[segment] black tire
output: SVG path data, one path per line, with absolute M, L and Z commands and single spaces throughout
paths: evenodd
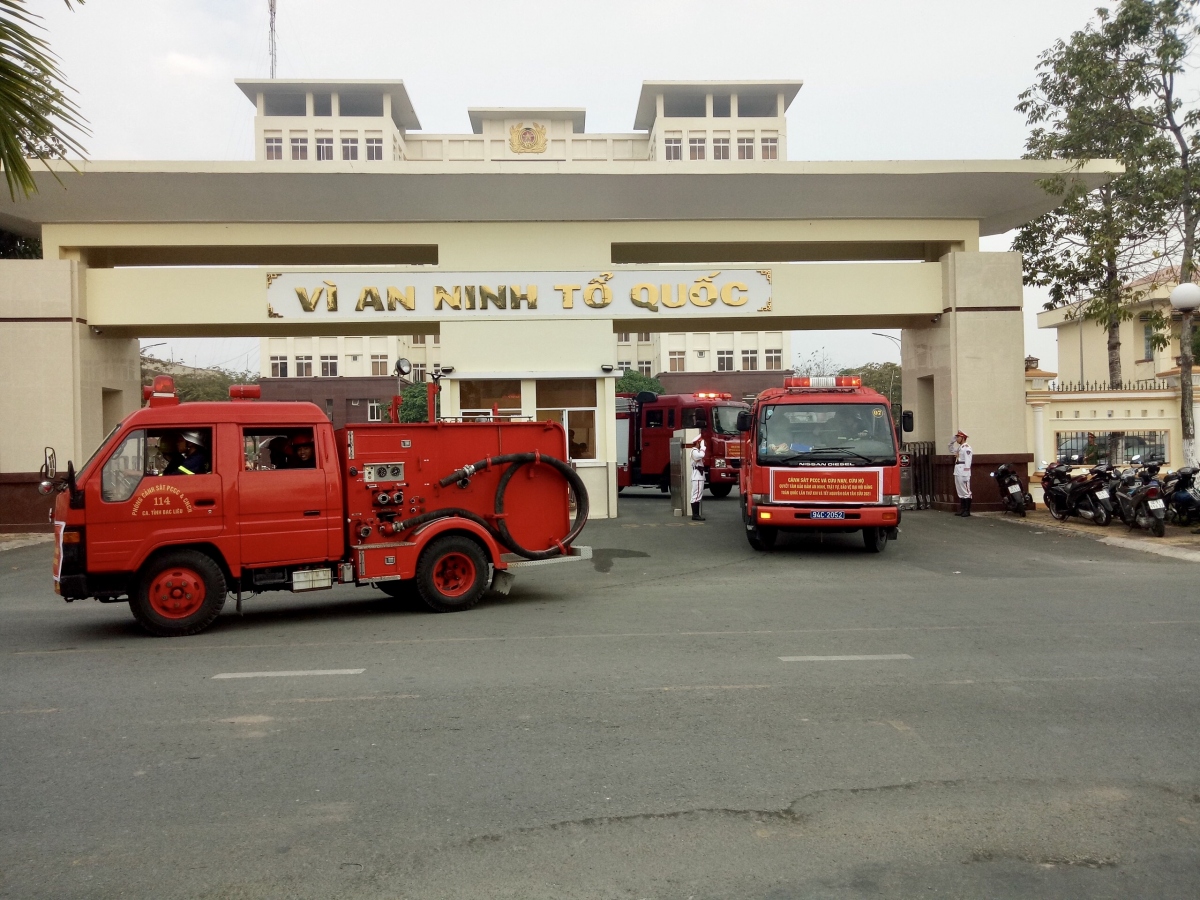
M 1027 511 L 1026 504 L 1023 497 L 1019 504 L 1016 505 L 1015 511 L 1019 516 L 1023 518 L 1027 516 Z
M 778 529 L 774 527 L 764 527 L 752 526 L 747 529 L 747 539 L 750 545 L 755 551 L 768 552 L 774 549 L 778 535 Z
M 206 554 L 191 549 L 165 552 L 148 562 L 139 575 L 137 586 L 130 596 L 130 609 L 138 623 L 150 634 L 160 637 L 177 637 L 195 634 L 207 628 L 222 611 L 228 592 L 224 575 L 219 565 Z M 195 609 L 191 608 L 197 587 L 202 587 L 204 592 Z
M 1049 495 L 1046 496 L 1045 503 L 1048 511 L 1052 518 L 1058 521 L 1065 521 L 1068 517 L 1066 513 L 1060 511 L 1056 501 L 1051 499 Z
M 421 599 L 415 580 L 407 579 L 382 582 L 376 582 L 374 586 L 380 590 L 391 600 L 399 604 L 410 603 Z
M 617 491 L 618 494 L 621 494 L 625 488 L 623 487 L 625 486 L 618 486 Z
M 1105 527 L 1112 521 L 1112 514 L 1102 501 L 1092 500 L 1095 508 L 1093 523 L 1101 527 Z
M 886 548 L 888 537 L 887 529 L 879 527 L 863 527 L 862 534 L 864 545 L 867 551 L 871 553 L 880 553 Z
M 1165 537 L 1165 519 L 1154 516 L 1151 522 L 1150 531 L 1154 537 Z
M 713 484 L 709 486 L 709 490 L 713 497 L 717 499 L 722 499 L 728 497 L 732 491 L 733 485 L 729 484 Z
M 456 612 L 471 609 L 480 601 L 489 583 L 489 562 L 483 550 L 471 539 L 458 535 L 448 535 L 434 539 L 422 553 L 418 563 L 415 579 L 421 598 L 429 608 L 437 612 Z

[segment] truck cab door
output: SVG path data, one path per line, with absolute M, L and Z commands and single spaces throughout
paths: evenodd
M 313 427 L 269 426 L 242 429 L 245 465 L 238 475 L 239 516 L 241 562 L 244 567 L 257 568 L 325 561 L 331 557 L 328 536 L 332 514 L 340 525 L 340 507 L 331 512 L 326 471 L 333 448 L 313 434 Z M 304 442 L 312 446 L 312 458 L 302 459 Z
M 221 473 L 201 469 L 194 474 L 164 474 L 170 470 L 168 457 L 174 448 L 166 448 L 181 431 L 199 433 L 212 460 L 214 428 L 186 428 L 180 429 L 137 429 L 126 434 L 84 487 L 86 516 L 86 545 L 89 572 L 126 572 L 135 570 L 152 550 L 165 545 L 217 540 L 224 530 L 225 516 Z
M 670 441 L 675 427 L 675 408 L 662 405 L 655 405 L 643 408 L 642 413 L 643 417 L 641 465 L 641 471 L 644 477 L 653 477 L 669 471 L 670 463 Z

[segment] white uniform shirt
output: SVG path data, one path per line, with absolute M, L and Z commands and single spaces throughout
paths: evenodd
M 959 475 L 970 474 L 973 455 L 973 451 L 969 444 L 964 441 L 961 445 L 955 441 L 951 441 L 948 449 L 950 454 L 956 456 L 956 461 L 954 467 L 954 474 Z
M 694 503 L 700 502 L 703 493 L 705 480 L 704 469 L 705 446 L 702 439 L 697 447 L 691 448 L 690 455 L 691 466 L 690 481 L 690 501 Z

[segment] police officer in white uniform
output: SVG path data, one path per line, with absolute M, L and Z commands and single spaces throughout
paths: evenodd
M 700 504 L 705 485 L 704 465 L 705 443 L 701 436 L 692 446 L 690 453 L 691 470 L 690 479 L 690 497 L 692 516 L 692 521 L 705 521 L 704 517 L 700 515 Z
M 971 467 L 973 455 L 973 450 L 967 442 L 968 435 L 960 429 L 949 444 L 948 452 L 955 457 L 953 474 L 956 492 L 960 500 L 960 511 L 955 515 L 969 518 L 972 503 L 971 480 Z

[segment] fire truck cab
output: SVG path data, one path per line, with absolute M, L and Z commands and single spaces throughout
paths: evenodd
M 900 472 L 896 431 L 888 400 L 872 389 L 862 387 L 859 376 L 788 377 L 781 388 L 770 388 L 759 395 L 750 411 L 739 416 L 738 428 L 742 433 L 741 495 L 743 520 L 748 541 L 755 550 L 772 550 L 780 531 L 861 532 L 868 552 L 882 552 L 888 540 L 897 538 L 900 519 Z
M 180 403 L 169 378 L 161 375 L 144 406 L 120 423 L 76 474 L 70 463 L 65 477 L 58 477 L 49 451 L 43 493 L 59 492 L 52 513 L 56 537 L 54 588 L 65 599 L 128 600 L 134 616 L 150 632 L 163 637 L 196 633 L 213 622 L 230 592 L 254 594 L 270 590 L 311 591 L 342 584 L 373 585 L 393 596 L 418 596 L 437 612 L 472 608 L 489 586 L 507 593 L 510 568 L 553 559 L 587 558 L 587 548 L 570 548 L 587 518 L 586 488 L 566 463 L 566 435 L 560 423 L 496 421 L 350 425 L 336 432 L 318 406 L 301 402 L 239 402 L 257 397 L 257 386 L 234 386 L 234 402 Z M 569 504 L 573 496 L 577 514 L 572 528 Z
M 637 394 L 617 394 L 618 491 L 630 485 L 656 486 L 663 492 L 669 491 L 670 473 L 670 440 L 677 429 L 700 429 L 706 446 L 706 486 L 715 498 L 727 497 L 737 483 L 742 443 L 737 427 L 737 414 L 750 408 L 747 404 L 733 400 L 731 393 L 699 392 L 687 394 L 658 394 L 648 391 Z

